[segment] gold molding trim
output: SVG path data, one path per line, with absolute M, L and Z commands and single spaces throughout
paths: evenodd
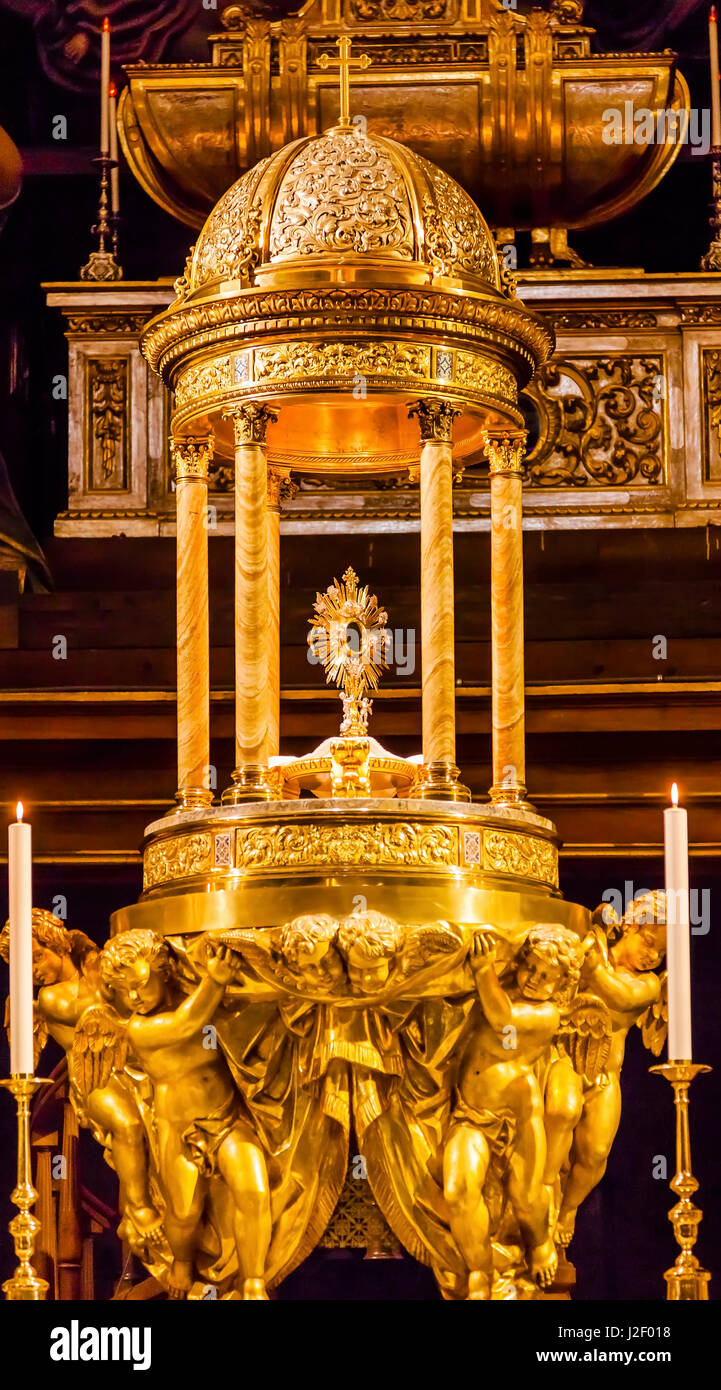
M 212 830 L 194 830 L 185 834 L 163 835 L 147 844 L 144 855 L 144 893 L 197 880 L 209 883 L 231 873 L 254 876 L 291 870 L 309 872 L 331 869 L 376 868 L 446 875 L 464 873 L 518 878 L 558 888 L 558 851 L 555 844 L 536 835 L 491 827 L 478 822 L 395 820 L 344 821 L 339 814 L 338 822 L 320 824 L 309 821 L 272 822 L 248 826 L 214 821 Z

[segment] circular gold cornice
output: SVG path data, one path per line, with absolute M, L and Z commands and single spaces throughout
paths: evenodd
M 423 341 L 464 339 L 511 354 L 517 363 L 518 383 L 522 389 L 537 367 L 550 357 L 556 342 L 552 331 L 545 321 L 517 301 L 496 295 L 472 295 L 419 287 L 340 286 L 300 287 L 262 291 L 251 289 L 173 305 L 148 323 L 141 339 L 142 351 L 151 366 L 172 387 L 176 365 L 198 351 L 221 343 L 227 348 L 235 339 L 238 352 L 264 337 L 321 332 L 326 335 L 380 333 L 393 329 Z

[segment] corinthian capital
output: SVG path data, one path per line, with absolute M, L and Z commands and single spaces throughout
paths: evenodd
M 223 413 L 225 418 L 231 418 L 233 423 L 235 445 L 265 444 L 267 425 L 277 420 L 277 413 L 265 403 L 249 402 L 226 408 Z
M 283 502 L 293 497 L 297 491 L 297 486 L 291 478 L 290 469 L 273 465 L 268 467 L 267 478 L 267 498 L 269 510 L 279 510 Z
M 451 444 L 453 420 L 461 413 L 460 409 L 444 398 L 421 398 L 408 406 L 409 417 L 418 416 L 422 443 L 435 442 Z
M 487 433 L 484 440 L 484 453 L 489 462 L 489 472 L 491 476 L 499 474 L 515 474 L 522 475 L 527 441 L 527 431 L 505 431 L 493 434 Z
M 170 437 L 170 448 L 176 484 L 187 481 L 208 482 L 209 466 L 213 454 L 214 438 L 212 433 L 207 436 Z

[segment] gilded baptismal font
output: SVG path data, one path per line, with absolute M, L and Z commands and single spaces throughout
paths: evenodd
M 556 1296 L 572 1282 L 567 1257 L 578 1207 L 602 1177 L 620 1117 L 620 1077 L 626 1034 L 635 1022 L 656 1053 L 664 1030 L 660 969 L 666 941 L 662 900 L 640 899 L 623 920 L 564 901 L 558 887 L 558 836 L 526 798 L 524 737 L 522 488 L 525 435 L 517 396 L 552 352 L 552 332 L 517 297 L 480 210 L 448 173 L 349 114 L 345 81 L 338 124 L 282 147 L 243 174 L 207 217 L 170 306 L 144 329 L 142 352 L 173 393 L 172 445 L 177 503 L 178 786 L 175 807 L 147 828 L 141 900 L 114 915 L 109 943 L 83 954 L 62 924 L 36 914 L 35 935 L 66 965 L 39 993 L 39 1014 L 67 1052 L 77 1115 L 98 1137 L 120 1180 L 123 1237 L 171 1297 L 263 1299 L 319 1243 L 334 1214 L 356 1146 L 375 1202 L 399 1243 L 433 1270 L 444 1298 L 484 1300 Z M 412 478 L 420 493 L 422 744 L 414 758 L 401 758 L 370 736 L 371 697 L 386 665 L 387 616 L 361 574 L 321 575 L 308 649 L 341 692 L 342 722 L 312 754 L 279 752 L 279 507 L 297 476 L 356 478 Z M 490 478 L 493 780 L 488 803 L 473 803 L 455 759 L 453 483 L 461 471 Z M 213 457 L 234 473 L 235 505 L 235 771 L 217 800 L 210 774 L 207 478 Z

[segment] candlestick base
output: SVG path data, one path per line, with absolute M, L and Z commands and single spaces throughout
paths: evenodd
M 18 1215 L 11 1220 L 8 1228 L 12 1237 L 16 1256 L 19 1262 L 14 1274 L 1 1285 L 6 1301 L 40 1301 L 45 1299 L 48 1291 L 48 1283 L 38 1275 L 32 1264 L 36 1238 L 41 1224 L 31 1210 L 38 1197 L 32 1183 L 29 1116 L 31 1095 L 42 1085 L 51 1084 L 48 1079 L 37 1078 L 30 1074 L 18 1073 L 0 1082 L 0 1087 L 10 1090 L 16 1100 L 18 1137 L 17 1168 L 17 1183 L 11 1195 L 11 1202 L 18 1207 Z
M 80 279 L 86 281 L 116 281 L 122 279 L 123 274 L 122 269 L 117 263 L 113 254 L 107 251 L 92 251 L 90 255 L 88 261 L 80 270 Z
M 100 167 L 100 185 L 97 222 L 91 227 L 91 234 L 98 237 L 98 248 L 91 252 L 88 261 L 80 270 L 80 279 L 86 281 L 115 281 L 123 278 L 123 272 L 116 259 L 115 254 L 117 247 L 117 226 L 116 215 L 110 213 L 109 200 L 109 182 L 110 170 L 117 167 L 117 162 L 104 153 L 92 161 Z M 112 244 L 113 250 L 108 249 L 108 243 Z
M 676 1173 L 670 1184 L 672 1190 L 680 1199 L 668 1214 L 680 1252 L 673 1267 L 664 1273 L 667 1301 L 708 1301 L 711 1274 L 701 1266 L 693 1251 L 703 1213 L 691 1200 L 699 1185 L 691 1170 L 689 1111 L 689 1087 L 696 1075 L 712 1070 L 709 1066 L 684 1060 L 674 1060 L 651 1067 L 650 1071 L 665 1077 L 673 1087 L 676 1115 Z

